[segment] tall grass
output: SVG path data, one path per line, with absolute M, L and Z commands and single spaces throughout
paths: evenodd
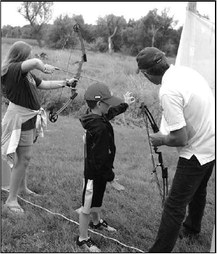
M 78 115 L 83 112 L 85 107 L 83 97 L 85 89 L 92 83 L 100 81 L 108 85 L 115 95 L 122 97 L 127 91 L 131 91 L 136 98 L 136 102 L 132 108 L 127 114 L 129 119 L 133 117 L 136 118 L 135 110 L 143 100 L 148 106 L 154 105 L 151 111 L 158 120 L 159 115 L 156 113 L 159 111 L 158 98 L 158 87 L 151 84 L 140 74 L 136 74 L 137 66 L 135 57 L 121 55 L 115 53 L 111 55 L 104 53 L 96 53 L 89 51 L 87 53 L 87 62 L 83 64 L 82 76 L 77 86 L 78 95 L 73 102 L 63 113 L 64 114 L 74 113 Z M 68 50 L 64 49 L 60 50 L 53 50 L 46 48 L 40 48 L 36 46 L 33 46 L 32 55 L 34 56 L 43 52 L 47 54 L 48 58 L 44 62 L 58 67 L 64 71 L 57 71 L 51 75 L 47 75 L 35 70 L 35 74 L 46 80 L 57 80 L 74 77 L 71 73 L 76 73 L 78 65 L 74 63 L 81 59 L 81 51 L 77 50 Z M 70 96 L 70 89 L 66 87 L 65 89 L 48 91 L 40 91 L 42 105 L 45 109 L 49 110 L 54 108 L 54 110 L 59 108 Z M 8 41 L 2 43 L 2 58 L 3 60 L 9 48 L 14 41 L 6 40 Z

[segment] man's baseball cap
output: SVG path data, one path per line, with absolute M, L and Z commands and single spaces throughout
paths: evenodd
M 102 101 L 110 105 L 111 106 L 117 106 L 122 103 L 124 102 L 121 98 L 113 96 L 109 89 L 105 84 L 98 82 L 89 86 L 86 91 L 84 95 L 84 99 L 86 100 L 93 101 Z
M 139 69 L 144 69 L 146 70 L 151 68 L 160 62 L 165 54 L 165 53 L 154 47 L 147 47 L 145 48 L 139 52 L 139 53 L 136 57 L 136 59 L 138 66 Z

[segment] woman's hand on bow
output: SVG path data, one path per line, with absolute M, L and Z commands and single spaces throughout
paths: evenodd
M 71 88 L 75 88 L 78 80 L 79 79 L 73 78 L 69 79 L 66 79 L 66 86 L 70 87 Z

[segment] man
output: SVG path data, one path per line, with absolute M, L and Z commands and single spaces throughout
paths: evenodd
M 206 190 L 208 181 L 212 173 L 215 161 L 215 118 L 214 97 L 208 84 L 204 78 L 194 70 L 188 67 L 169 65 L 164 53 L 156 48 L 152 47 L 147 47 L 140 52 L 136 58 L 139 69 L 149 81 L 157 85 L 161 84 L 159 95 L 160 104 L 163 110 L 160 132 L 150 135 L 152 145 L 156 147 L 164 145 L 178 148 L 179 158 L 176 171 L 171 188 L 170 192 L 165 202 L 158 234 L 154 244 L 149 251 L 157 253 L 162 252 L 171 252 L 175 244 L 179 234 L 180 229 L 183 223 L 183 232 L 189 235 L 197 235 L 201 230 L 201 223 L 206 202 Z M 186 206 L 188 206 L 188 213 L 185 218 Z

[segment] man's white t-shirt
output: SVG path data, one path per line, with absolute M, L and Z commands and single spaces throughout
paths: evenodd
M 188 67 L 171 65 L 169 69 L 165 73 L 162 80 L 162 85 L 160 89 L 159 97 L 163 112 L 160 131 L 164 134 L 168 134 L 170 131 L 174 131 L 182 128 L 186 126 L 188 137 L 188 143 L 186 146 L 177 148 L 179 152 L 179 156 L 188 159 L 190 159 L 192 155 L 196 156 L 201 165 L 203 165 L 215 159 L 215 106 L 214 97 L 210 88 L 206 80 L 196 71 Z

